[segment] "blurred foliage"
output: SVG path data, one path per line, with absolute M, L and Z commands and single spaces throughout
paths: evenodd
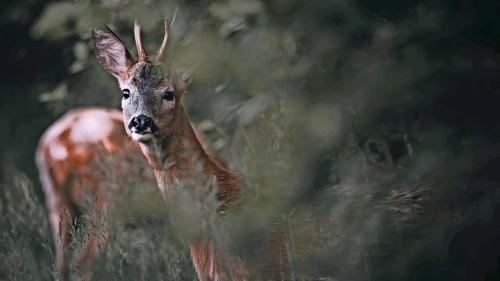
M 192 75 L 192 84 L 183 100 L 197 128 L 206 133 L 222 161 L 244 173 L 248 191 L 245 207 L 232 226 L 247 244 L 246 234 L 278 221 L 292 239 L 288 247 L 296 280 L 498 280 L 500 272 L 499 216 L 500 129 L 498 108 L 500 83 L 499 4 L 492 1 L 406 1 L 290 0 L 162 1 L 108 0 L 52 1 L 3 1 L 0 28 L 7 43 L 1 45 L 7 66 L 2 67 L 0 114 L 4 127 L 0 145 L 4 173 L 0 176 L 0 228 L 0 280 L 49 280 L 55 277 L 51 236 L 33 158 L 35 146 L 45 127 L 70 108 L 91 105 L 119 107 L 119 93 L 111 76 L 103 71 L 94 57 L 90 30 L 108 24 L 133 50 L 132 25 L 135 18 L 141 23 L 146 50 L 155 50 L 161 40 L 163 16 L 173 20 L 165 64 L 179 72 Z M 153 215 L 134 215 L 134 209 L 114 214 L 109 244 L 97 263 L 96 280 L 191 280 L 195 277 L 184 245 L 174 239 L 165 221 Z

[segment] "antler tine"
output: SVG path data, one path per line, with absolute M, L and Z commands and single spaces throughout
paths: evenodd
M 164 37 L 161 45 L 156 56 L 156 61 L 159 62 L 164 53 L 167 44 L 168 38 L 168 34 L 169 28 L 168 21 L 165 17 L 164 22 Z
M 144 49 L 142 45 L 140 30 L 140 25 L 139 25 L 136 20 L 134 23 L 134 35 L 136 47 L 138 55 L 138 60 L 141 61 L 145 61 L 146 59 L 146 53 L 145 55 Z

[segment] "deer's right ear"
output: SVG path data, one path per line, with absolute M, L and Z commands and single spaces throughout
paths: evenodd
M 124 79 L 126 72 L 134 63 L 134 59 L 122 41 L 108 28 L 105 30 L 94 30 L 93 33 L 94 45 L 98 61 L 102 64 L 105 69 L 118 79 Z

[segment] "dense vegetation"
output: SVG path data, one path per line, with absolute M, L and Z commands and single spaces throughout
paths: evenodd
M 72 107 L 91 105 L 118 107 L 120 96 L 111 77 L 97 65 L 91 42 L 91 29 L 108 24 L 131 46 L 133 19 L 142 23 L 146 49 L 156 49 L 162 35 L 161 20 L 175 16 L 165 64 L 193 77 L 184 102 L 195 125 L 206 133 L 223 161 L 244 173 L 249 190 L 241 217 L 230 225 L 244 242 L 249 240 L 242 234 L 268 223 L 279 223 L 293 239 L 289 246 L 295 280 L 498 280 L 500 276 L 500 207 L 500 133 L 498 105 L 500 101 L 500 4 L 493 1 L 238 0 L 214 1 L 191 0 L 177 1 L 88 0 L 60 2 L 27 0 L 3 1 L 0 20 L 3 61 L 0 89 L 0 116 L 2 120 L 0 194 L 0 280 L 51 280 L 58 277 L 53 266 L 53 248 L 42 193 L 34 163 L 34 152 L 38 139 L 48 125 Z M 145 199 L 136 205 L 124 204 L 116 208 L 110 224 L 110 240 L 96 267 L 95 280 L 196 280 L 185 243 L 176 239 L 167 220 Z M 127 193 L 133 198 L 139 184 L 135 182 Z M 241 252 L 248 250 L 242 241 Z

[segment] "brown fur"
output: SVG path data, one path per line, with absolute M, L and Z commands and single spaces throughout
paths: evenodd
M 211 187 L 207 183 L 214 175 L 217 183 L 217 195 L 221 201 L 223 211 L 231 206 L 235 201 L 237 195 L 240 179 L 238 174 L 224 168 L 204 151 L 193 130 L 182 107 L 177 116 L 173 135 L 161 144 L 160 158 L 158 158 L 156 152 L 146 145 L 141 144 L 141 149 L 155 173 L 159 187 L 167 200 L 175 191 L 176 185 L 186 180 L 195 181 L 198 187 Z M 191 255 L 194 266 L 201 281 L 207 280 L 207 276 L 211 280 L 245 280 L 246 272 L 242 265 L 238 263 L 236 259 L 225 256 L 221 248 L 214 247 L 214 242 L 210 240 L 203 240 L 191 243 Z M 206 190 L 203 194 L 209 194 L 211 190 Z
M 149 169 L 137 145 L 130 142 L 123 128 L 122 114 L 116 110 L 100 108 L 85 108 L 71 111 L 52 124 L 45 132 L 39 143 L 36 154 L 37 164 L 45 194 L 49 215 L 49 219 L 54 238 L 56 266 L 64 280 L 69 280 L 69 263 L 74 259 L 75 265 L 86 278 L 90 278 L 90 273 L 93 262 L 106 242 L 106 232 L 101 227 L 107 209 L 117 201 L 122 191 L 122 183 L 116 181 L 126 175 L 136 175 L 152 186 L 153 177 L 147 173 Z M 91 215 L 87 227 L 89 237 L 82 246 L 74 251 L 69 250 L 73 240 L 71 228 L 84 215 Z M 93 130 L 104 124 L 108 127 L 103 130 Z M 89 206 L 85 203 L 90 198 L 96 200 Z M 107 167 L 112 164 L 115 168 L 111 174 Z

